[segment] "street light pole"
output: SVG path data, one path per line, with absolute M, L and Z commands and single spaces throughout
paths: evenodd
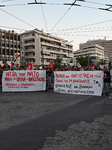
M 43 47 L 42 49 L 42 66 L 44 66 L 44 62 L 43 51 Z

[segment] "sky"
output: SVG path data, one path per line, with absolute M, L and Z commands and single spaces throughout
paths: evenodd
M 80 1 L 76 1 L 75 5 L 76 4 L 80 5 L 81 6 L 69 5 L 63 5 L 68 3 L 71 4 L 75 1 L 73 0 L 38 0 L 37 2 L 47 3 L 42 5 L 40 4 L 36 4 L 28 5 L 28 3 L 31 3 L 36 1 L 34 0 L 0 0 L 0 5 L 5 5 L 5 7 L 0 7 L 0 27 L 1 29 L 10 30 L 14 30 L 19 33 L 21 33 L 25 31 L 26 30 L 32 30 L 36 28 L 50 34 L 57 36 L 66 40 L 71 44 L 74 46 L 74 50 L 78 50 L 79 48 L 79 44 L 87 42 L 88 40 L 103 39 L 112 40 L 112 12 L 110 11 L 102 10 L 98 8 L 101 8 L 107 9 L 111 6 L 109 6 L 105 5 L 107 4 L 112 5 L 112 1 L 110 0 L 85 0 L 85 2 Z M 108 10 L 112 10 L 112 8 L 111 8 Z

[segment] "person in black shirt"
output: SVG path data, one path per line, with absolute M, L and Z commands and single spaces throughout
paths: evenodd
M 110 73 L 107 68 L 104 68 L 104 72 L 103 83 L 103 89 L 102 96 L 106 87 L 106 96 L 108 96 L 109 87 L 110 81 Z
M 47 72 L 47 78 L 49 86 L 48 88 L 51 89 L 53 89 L 51 82 L 52 72 L 50 68 L 49 68 Z

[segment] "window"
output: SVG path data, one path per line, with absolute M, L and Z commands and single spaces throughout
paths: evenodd
M 5 49 L 2 50 L 2 55 L 5 55 Z
M 13 50 L 11 50 L 11 55 L 13 55 Z
M 9 48 L 7 51 L 7 55 L 9 55 Z

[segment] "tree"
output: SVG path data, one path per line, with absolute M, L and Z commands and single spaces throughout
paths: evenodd
M 54 59 L 55 64 L 56 62 L 61 64 L 62 61 L 62 57 L 58 54 L 55 60 Z
M 100 59 L 100 64 L 103 65 L 106 63 L 106 60 L 102 59 Z
M 62 67 L 60 63 L 55 62 L 53 65 L 54 71 L 56 68 L 61 69 Z
M 88 56 L 86 55 L 84 56 L 77 56 L 76 59 L 79 64 L 83 67 L 89 66 L 88 65 Z

